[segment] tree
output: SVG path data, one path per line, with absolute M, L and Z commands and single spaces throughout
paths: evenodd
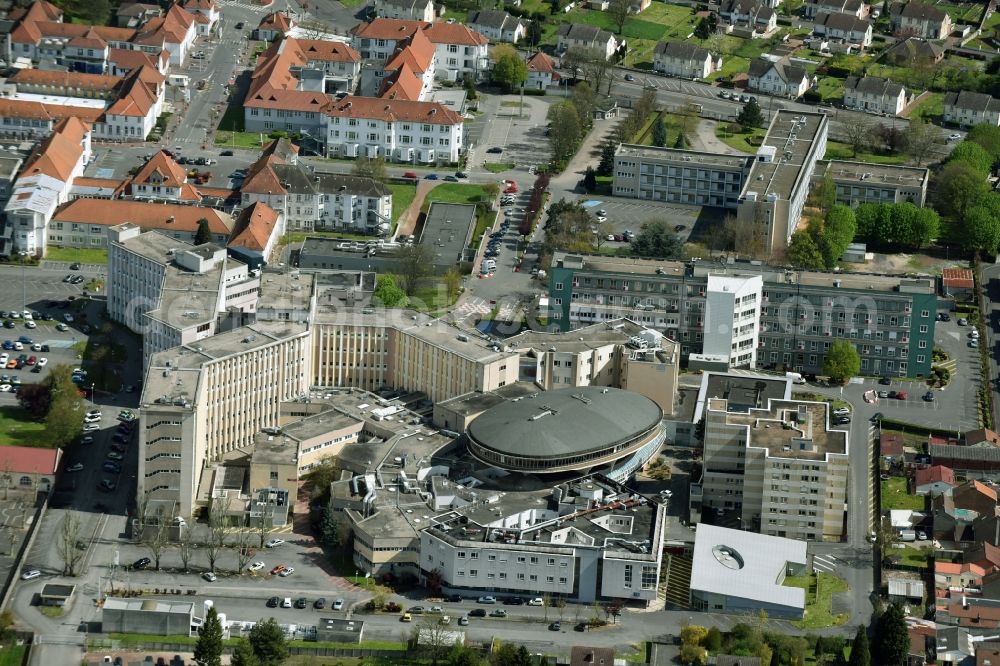
M 1000 160 L 1000 127 L 988 124 L 980 124 L 971 128 L 966 136 L 965 140 L 975 142 L 983 148 L 993 157 L 994 161 Z M 993 59 L 1000 61 L 1000 58 Z
M 443 283 L 448 298 L 450 302 L 454 302 L 458 297 L 461 289 L 462 281 L 462 274 L 454 267 L 450 267 L 443 277 Z
M 424 617 L 413 633 L 414 641 L 420 649 L 428 654 L 431 659 L 432 666 L 436 666 L 443 657 L 450 646 L 449 638 L 451 634 L 450 627 L 441 624 L 435 616 Z
M 588 82 L 584 81 L 574 86 L 570 94 L 569 101 L 577 112 L 578 119 L 581 129 L 589 128 L 592 123 L 593 115 L 596 104 L 597 95 Z
M 583 183 L 585 190 L 589 193 L 593 193 L 597 188 L 597 174 L 593 167 L 588 166 L 586 170 Z
M 833 207 L 836 201 L 836 185 L 832 178 L 829 174 L 825 174 L 810 190 L 808 197 L 808 202 L 810 206 L 822 209 L 824 216 Z
M 652 127 L 652 142 L 654 146 L 661 147 L 665 147 L 668 139 L 667 129 L 663 114 L 659 114 Z
M 351 173 L 356 176 L 372 178 L 377 182 L 383 184 L 387 181 L 388 175 L 384 158 L 380 157 L 374 158 L 357 158 L 353 166 Z
M 26 384 L 22 385 L 21 389 L 17 394 L 17 399 L 19 406 L 27 412 L 28 416 L 36 420 L 42 420 L 48 412 L 51 400 L 51 396 L 50 387 L 45 383 L 38 384 Z
M 337 545 L 339 542 L 339 523 L 333 510 L 327 506 L 322 509 L 322 515 L 318 530 L 318 540 L 320 544 L 328 547 Z
M 154 562 L 154 570 L 160 571 L 160 561 L 165 548 L 169 546 L 169 526 L 165 523 L 161 516 L 158 520 L 156 525 L 142 528 L 143 542 L 149 550 Z
M 40 383 L 48 398 L 36 393 L 30 397 L 33 409 L 44 409 L 45 437 L 52 448 L 61 448 L 75 439 L 81 431 L 84 416 L 83 403 L 78 389 L 72 380 L 72 374 L 70 366 L 62 364 L 51 368 L 48 376 Z
M 749 101 L 743 107 L 737 117 L 737 122 L 746 130 L 758 127 L 762 125 L 764 120 L 762 111 L 755 97 L 751 97 Z
M 702 645 L 708 634 L 708 628 L 698 625 L 689 624 L 681 628 L 680 636 L 682 644 L 687 645 Z
M 383 274 L 378 276 L 375 289 L 373 295 L 377 303 L 381 303 L 384 307 L 391 308 L 404 308 L 409 304 L 409 300 L 405 292 L 397 286 L 395 279 L 392 275 L 387 274 Z
M 259 547 L 264 548 L 269 536 L 270 532 L 273 527 L 273 523 L 274 505 L 269 501 L 264 506 L 256 527 L 259 540 Z
M 223 631 L 217 610 L 213 606 L 208 609 L 204 623 L 198 631 L 198 639 L 195 645 L 193 656 L 198 666 L 221 666 L 223 649 Z
M 198 225 L 194 240 L 194 245 L 199 245 L 208 243 L 212 240 L 212 236 L 208 220 L 205 218 L 200 218 L 197 223 Z
M 570 159 L 577 149 L 582 133 L 579 117 L 575 107 L 568 101 L 550 105 L 549 113 L 550 125 L 550 133 L 549 138 L 553 162 L 564 163 Z
M 819 245 L 824 258 L 824 262 L 827 268 L 832 268 L 838 263 L 844 252 L 855 237 L 856 227 L 855 215 L 851 208 L 841 205 L 835 205 L 827 215 L 823 226 L 823 230 Z
M 178 543 L 178 551 L 182 564 L 184 572 L 188 572 L 190 559 L 197 545 L 194 534 L 194 516 L 187 518 L 184 526 L 178 528 L 180 532 Z
M 937 212 L 929 208 L 918 208 L 909 202 L 900 205 L 909 205 L 916 209 L 912 221 L 910 240 L 910 244 L 918 250 L 925 246 L 930 244 L 938 238 L 940 231 L 940 217 Z
M 882 666 L 894 666 L 903 664 L 909 650 L 910 644 L 904 611 L 899 603 L 891 603 L 875 618 L 872 645 L 872 654 L 874 662 Z
M 963 160 L 949 162 L 941 170 L 936 179 L 936 208 L 944 215 L 953 219 L 960 220 L 964 219 L 968 211 L 990 192 L 989 185 L 982 175 L 971 165 Z
M 829 377 L 830 381 L 836 384 L 841 384 L 851 377 L 857 375 L 860 371 L 860 357 L 855 347 L 850 341 L 843 339 L 838 339 L 833 341 L 825 357 L 823 367 L 823 373 Z
M 703 645 L 710 653 L 718 653 L 722 648 L 722 636 L 721 631 L 716 627 L 714 626 L 709 628 L 708 632 L 704 640 Z
M 205 547 L 205 551 L 208 558 L 210 571 L 215 572 L 215 564 L 225 545 L 226 527 L 226 515 L 228 511 L 228 498 L 224 499 L 220 497 L 211 499 L 208 515 L 208 523 L 209 537 Z
M 674 144 L 674 148 L 679 149 L 685 149 L 689 148 L 689 143 L 687 139 L 685 134 L 681 132 L 678 134 Z
M 856 632 L 851 648 L 848 662 L 848 666 L 871 666 L 871 658 L 868 639 L 865 627 L 859 625 Z
M 476 651 L 472 648 L 464 646 L 456 642 L 448 656 L 447 662 L 448 666 L 482 666 L 482 661 L 479 657 Z
M 537 20 L 531 20 L 528 24 L 526 32 L 526 41 L 531 46 L 537 46 L 542 39 L 543 33 L 541 23 Z
M 242 574 L 245 568 L 253 557 L 254 551 L 250 544 L 252 533 L 251 529 L 242 526 L 236 530 L 236 542 L 234 546 L 237 562 L 237 573 Z
M 570 47 L 564 56 L 562 61 L 563 67 L 571 70 L 580 69 L 584 79 L 590 82 L 593 90 L 600 91 L 605 80 L 609 73 L 610 64 L 604 52 L 600 49 L 588 47 Z
M 607 220 L 603 222 L 597 222 L 595 227 L 596 229 L 596 234 L 594 234 L 594 243 L 599 250 L 608 239 L 608 236 L 614 236 L 615 227 L 613 223 Z
M 697 39 L 704 40 L 708 39 L 713 34 L 707 18 L 703 17 L 697 23 L 694 31 L 694 35 Z
M 57 537 L 56 550 L 63 562 L 63 575 L 74 577 L 78 574 L 77 567 L 86 552 L 76 547 L 80 536 L 81 523 L 78 515 L 72 511 L 67 511 L 63 517 Z
M 608 140 L 603 145 L 601 151 L 601 158 L 597 170 L 597 174 L 601 176 L 609 176 L 613 174 L 614 168 L 615 154 L 618 146 L 614 141 Z
M 680 663 L 698 666 L 704 666 L 707 662 L 707 651 L 703 647 L 696 645 L 690 645 L 686 644 L 681 646 L 680 655 Z
M 872 134 L 872 126 L 867 122 L 860 120 L 855 120 L 849 123 L 845 123 L 843 126 L 848 142 L 852 150 L 852 157 L 856 157 L 861 150 L 869 145 Z
M 494 47 L 492 55 L 494 61 L 491 73 L 491 81 L 496 85 L 508 91 L 518 88 L 527 78 L 528 71 L 526 64 L 511 45 L 501 44 Z
M 971 165 L 981 176 L 982 178 L 986 178 L 989 174 L 995 161 L 993 156 L 977 143 L 966 140 L 958 144 L 953 150 L 948 159 L 949 163 L 956 161 L 964 161 Z
M 246 638 L 241 638 L 237 643 L 231 657 L 231 666 L 259 666 L 260 663 L 253 651 L 252 646 Z
M 975 206 L 967 212 L 964 218 L 964 232 L 961 237 L 962 244 L 966 249 L 984 252 L 988 254 L 996 254 L 1000 241 L 1000 220 L 987 206 Z
M 640 256 L 665 259 L 680 259 L 683 248 L 681 242 L 665 220 L 655 219 L 643 224 L 638 235 L 634 239 L 631 245 L 632 252 Z
M 403 287 L 407 296 L 413 296 L 419 287 L 421 280 L 430 273 L 433 259 L 431 252 L 424 244 L 415 244 L 404 247 L 399 254 L 400 260 L 400 277 L 403 281 Z
M 609 15 L 612 21 L 617 27 L 618 34 L 621 34 L 624 26 L 631 12 L 631 0 L 610 0 L 606 14 Z
M 283 631 L 273 617 L 266 620 L 259 620 L 250 631 L 248 638 L 254 653 L 259 662 L 260 666 L 280 666 L 288 656 L 288 649 Z

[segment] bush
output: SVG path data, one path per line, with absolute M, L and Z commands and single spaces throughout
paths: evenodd
M 802 97 L 803 102 L 808 103 L 819 104 L 822 100 L 822 95 L 818 91 L 810 89 L 805 92 Z
M 544 89 L 538 89 L 524 88 L 524 94 L 528 96 L 543 96 L 547 94 L 547 91 Z

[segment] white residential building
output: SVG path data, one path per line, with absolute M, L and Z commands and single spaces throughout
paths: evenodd
M 326 108 L 326 145 L 329 156 L 346 157 L 384 157 L 393 161 L 429 163 L 458 161 L 463 142 L 463 120 L 460 115 L 438 103 L 394 100 L 348 96 Z
M 528 76 L 524 86 L 532 89 L 543 90 L 554 84 L 558 83 L 561 77 L 555 68 L 555 64 L 552 58 L 542 51 L 538 51 L 527 60 Z
M 681 78 L 694 79 L 706 78 L 721 65 L 721 57 L 717 62 L 708 50 L 687 42 L 659 42 L 654 51 L 653 69 L 667 75 Z
M 511 16 L 508 12 L 499 10 L 478 10 L 469 12 L 466 24 L 471 29 L 480 33 L 493 42 L 502 42 L 517 43 L 526 36 L 526 25 L 517 17 Z
M 375 0 L 374 7 L 375 16 L 381 18 L 411 20 L 433 22 L 437 16 L 433 0 Z
M 704 338 L 702 355 L 709 362 L 721 358 L 730 368 L 741 367 L 756 367 L 760 328 L 759 322 L 762 299 L 762 276 L 744 277 L 709 275 L 706 292 L 706 312 L 704 320 Z
M 788 56 L 777 57 L 771 56 L 762 56 L 751 62 L 749 69 L 749 88 L 759 92 L 794 98 L 798 98 L 808 90 L 811 84 L 811 80 L 805 67 L 800 64 L 792 62 Z
M 564 54 L 569 48 L 594 49 L 604 54 L 606 59 L 610 59 L 619 48 L 619 44 L 613 34 L 597 27 L 579 23 L 561 24 L 557 30 L 558 44 L 557 53 Z
M 841 51 L 864 50 L 871 46 L 873 33 L 871 24 L 867 21 L 851 14 L 841 13 L 819 13 L 815 19 L 813 29 L 814 34 L 821 36 L 829 42 L 835 42 Z
M 907 95 L 904 86 L 894 83 L 887 79 L 876 77 L 860 77 L 850 76 L 845 80 L 844 101 L 845 108 L 861 110 L 866 112 L 880 115 L 897 116 L 902 112 L 907 103 Z
M 943 117 L 944 121 L 963 126 L 972 126 L 978 124 L 989 124 L 995 126 L 1000 126 L 1000 100 L 986 94 L 969 91 L 958 91 L 945 94 Z

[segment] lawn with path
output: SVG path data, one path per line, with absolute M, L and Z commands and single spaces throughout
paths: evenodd
M 845 613 L 834 614 L 832 610 L 832 603 L 834 595 L 848 590 L 849 586 L 845 580 L 829 573 L 822 572 L 799 576 L 790 576 L 785 578 L 783 585 L 803 588 L 806 592 L 806 606 L 803 620 L 792 621 L 792 624 L 802 629 L 816 629 L 840 625 L 849 620 L 849 614 Z

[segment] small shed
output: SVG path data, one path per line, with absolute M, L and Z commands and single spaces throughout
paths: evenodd
M 842 261 L 849 263 L 859 263 L 864 264 L 867 260 L 867 253 L 866 244 L 862 243 L 850 243 L 842 256 Z
M 921 580 L 905 579 L 890 579 L 888 582 L 888 594 L 890 601 L 901 603 L 922 603 L 924 592 L 924 584 Z
M 974 291 L 974 278 L 973 271 L 969 269 L 951 268 L 942 269 L 941 287 L 942 285 L 942 295 L 964 301 L 973 299 Z
M 42 590 L 39 596 L 40 604 L 46 606 L 54 606 L 61 607 L 65 606 L 70 602 L 75 591 L 75 585 L 67 585 L 50 583 L 43 586 Z
M 349 643 L 360 643 L 362 639 L 364 624 L 362 620 L 327 617 L 321 617 L 317 625 L 316 640 L 322 642 Z

